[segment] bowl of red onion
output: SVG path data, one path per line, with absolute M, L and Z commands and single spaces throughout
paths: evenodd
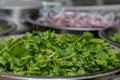
M 94 33 L 97 37 L 98 35 L 98 31 L 106 27 L 113 26 L 115 26 L 119 24 L 119 10 L 120 6 L 118 5 L 114 5 L 114 7 L 109 5 L 107 6 L 94 6 L 78 7 L 66 7 L 65 9 L 65 7 L 60 10 L 61 11 L 55 12 L 51 12 L 53 11 L 46 13 L 48 14 L 44 16 L 40 16 L 38 17 L 33 19 L 28 16 L 27 21 L 31 23 L 33 25 L 33 29 L 40 30 L 53 30 L 57 33 L 63 33 L 66 34 L 64 33 L 80 34 L 80 36 L 83 32 L 88 31 Z

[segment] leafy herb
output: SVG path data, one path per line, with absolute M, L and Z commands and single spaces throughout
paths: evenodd
M 72 76 L 88 74 L 104 71 L 120 66 L 120 60 L 117 56 L 117 51 L 111 47 L 101 39 L 93 37 L 93 34 L 86 32 L 83 36 L 79 36 L 70 34 L 62 35 L 56 34 L 53 32 L 48 31 L 44 32 L 34 31 L 31 33 L 26 33 L 23 37 L 15 39 L 12 38 L 8 38 L 3 41 L 0 41 L 0 71 L 14 74 L 26 75 L 39 76 Z
M 0 33 L 4 31 L 0 26 Z
M 113 41 L 120 43 L 120 32 L 117 32 L 111 35 L 110 36 L 109 38 Z

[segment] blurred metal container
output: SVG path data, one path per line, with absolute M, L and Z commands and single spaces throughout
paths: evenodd
M 3 36 L 8 35 L 12 33 L 16 30 L 17 27 L 15 23 L 11 21 L 7 20 L 9 19 L 4 18 L 0 18 L 0 36 Z
M 99 36 L 103 39 L 111 44 L 116 46 L 120 48 L 120 43 L 113 41 L 109 38 L 109 36 L 114 34 L 115 33 L 120 32 L 120 26 L 118 25 L 119 26 L 114 26 L 106 28 L 103 29 L 99 31 Z M 120 35 L 119 34 L 119 36 L 120 36 Z
M 26 22 L 25 15 L 29 14 L 33 16 L 30 17 L 36 16 L 37 17 L 39 11 L 39 7 L 41 3 L 41 1 L 38 1 L 34 0 L 36 1 L 30 0 L 3 0 L 5 1 L 0 1 L 0 16 L 7 17 L 11 20 L 16 23 L 18 32 L 20 30 L 25 30 L 26 28 L 26 26 L 22 24 L 22 23 Z
M 111 78 L 107 79 L 108 80 L 120 80 L 120 75 L 116 75 L 118 76 L 115 76 Z
M 27 15 L 28 19 L 27 17 L 27 21 L 33 25 L 33 30 L 41 30 L 42 31 L 49 30 L 49 29 L 56 32 L 57 33 L 63 33 L 64 34 L 69 33 L 81 35 L 82 33 L 88 31 L 94 33 L 95 36 L 98 37 L 100 37 L 98 35 L 98 31 L 102 29 L 103 28 L 80 28 L 68 27 L 64 26 L 66 27 L 63 26 L 49 25 L 37 22 L 37 20 L 40 16 L 33 19 L 28 16 L 30 15 Z M 115 15 L 116 20 L 120 20 L 120 5 L 105 5 L 107 6 L 103 5 L 105 6 L 86 6 L 82 7 L 84 6 L 74 7 L 64 7 L 60 10 L 63 11 L 79 11 L 81 12 L 92 11 L 90 12 L 94 11 L 92 12 L 97 11 L 103 11 L 105 13 L 113 12 Z

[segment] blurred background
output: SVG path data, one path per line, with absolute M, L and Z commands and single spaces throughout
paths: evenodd
M 62 34 L 70 33 L 80 35 L 82 35 L 82 33 L 87 31 L 92 33 L 96 36 L 94 37 L 100 38 L 100 37 L 109 42 L 106 37 L 108 33 L 120 32 L 120 26 L 119 28 L 120 20 L 120 0 L 0 0 L 0 37 L 2 36 L 6 36 L 19 34 L 23 34 L 27 32 L 31 32 L 34 30 L 38 30 L 42 31 L 51 30 L 55 31 L 57 33 L 64 33 Z M 120 43 L 115 43 L 110 41 L 110 43 L 115 45 L 119 47 L 120 49 Z M 113 70 L 114 75 L 119 74 L 119 72 L 117 73 L 114 71 Z M 95 80 L 106 80 L 99 77 L 101 79 L 94 79 Z M 107 79 L 108 78 L 112 75 L 107 75 Z M 109 27 L 112 27 L 109 29 L 105 29 Z M 89 80 L 93 80 L 93 79 L 89 79 Z M 106 73 L 109 74 L 109 73 L 110 72 Z M 98 32 L 101 31 L 100 33 Z M 120 80 L 120 78 L 118 79 L 119 80 Z
M 33 16 L 34 14 L 34 17 L 38 15 L 37 13 L 44 13 L 44 15 L 48 14 L 44 11 L 46 10 L 47 11 L 49 11 L 48 6 L 46 5 L 50 5 L 49 8 L 50 6 L 57 7 L 56 10 L 60 11 L 61 8 L 68 7 L 73 7 L 84 6 L 82 7 L 87 6 L 96 6 L 107 5 L 111 5 L 111 7 L 114 7 L 114 5 L 118 5 L 120 4 L 120 0 L 0 0 L 0 16 L 5 18 L 6 17 L 12 21 L 17 25 L 17 30 L 16 28 L 15 33 L 20 33 L 25 32 L 31 30 L 30 24 L 28 27 L 28 22 L 27 24 L 25 17 L 26 19 L 26 15 L 30 15 Z M 41 8 L 42 6 L 42 10 Z M 39 12 L 38 10 L 39 8 Z

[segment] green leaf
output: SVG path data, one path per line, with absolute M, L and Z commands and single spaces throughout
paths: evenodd
M 21 58 L 22 57 L 29 56 L 29 53 L 23 49 L 25 48 L 20 45 L 19 45 L 17 46 L 13 49 L 10 51 L 10 54 L 15 57 Z
M 87 72 L 83 69 L 79 69 L 78 71 L 78 75 L 82 75 L 86 73 Z
M 0 56 L 0 64 L 4 65 L 8 62 L 2 57 L 4 56 Z

